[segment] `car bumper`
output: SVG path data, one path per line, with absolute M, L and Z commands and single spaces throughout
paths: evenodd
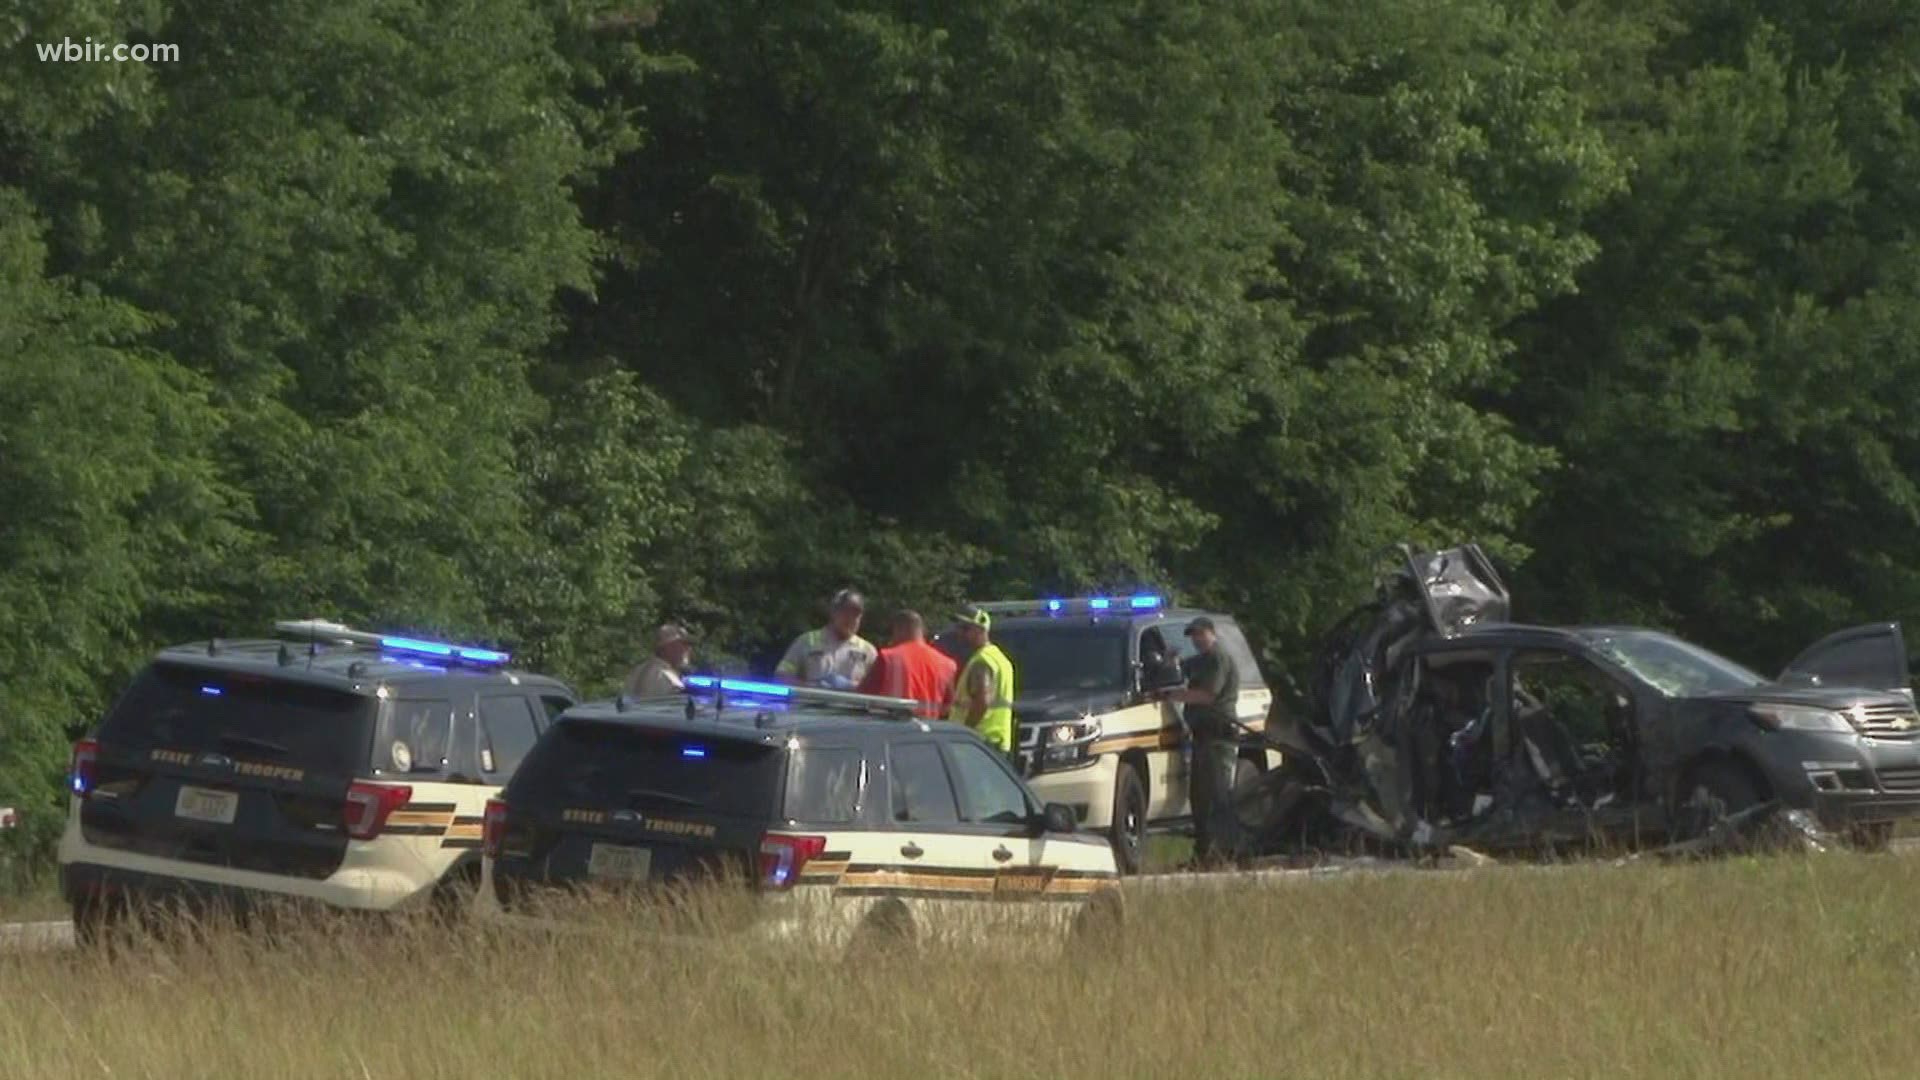
M 423 901 L 437 882 L 389 868 L 352 865 L 356 853 L 350 850 L 347 863 L 324 880 L 276 875 L 157 857 L 98 846 L 86 841 L 71 814 L 57 852 L 63 896 L 71 902 L 81 897 L 107 895 L 136 898 L 214 898 L 247 907 L 269 899 L 309 901 L 343 909 L 381 911 Z
M 1775 739 L 1767 755 L 1776 793 L 1789 805 L 1811 810 L 1823 826 L 1836 828 L 1920 818 L 1920 740 L 1904 741 L 1865 739 L 1847 736 L 1805 733 L 1789 739 Z
M 1079 823 L 1086 828 L 1103 829 L 1110 825 L 1118 763 L 1117 754 L 1102 754 L 1090 765 L 1058 772 L 1043 772 L 1027 778 L 1027 784 L 1044 803 L 1061 803 L 1072 808 Z

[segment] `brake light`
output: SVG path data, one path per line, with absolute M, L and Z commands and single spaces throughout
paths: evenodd
M 822 853 L 826 844 L 825 836 L 809 835 L 793 835 L 769 833 L 763 838 L 760 849 L 761 887 L 771 889 L 789 889 L 799 877 L 805 864 Z
M 498 858 L 502 852 L 507 820 L 507 805 L 503 800 L 495 798 L 487 801 L 484 808 L 482 846 L 484 856 L 490 858 Z
M 97 740 L 87 737 L 76 742 L 73 747 L 69 779 L 69 786 L 72 793 L 83 799 L 89 797 L 95 786 L 97 777 L 97 762 L 99 747 Z
M 344 809 L 343 822 L 347 833 L 352 839 L 367 840 L 377 837 L 385 826 L 391 814 L 411 799 L 412 787 L 407 785 L 394 785 L 357 781 L 350 786 Z

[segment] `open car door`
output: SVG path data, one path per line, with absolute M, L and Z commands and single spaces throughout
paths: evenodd
M 1506 622 L 1511 618 L 1510 594 L 1490 560 L 1477 544 L 1469 544 L 1437 552 L 1407 552 L 1408 571 L 1425 603 L 1432 628 L 1443 637 L 1451 637 L 1476 624 Z
M 1791 662 L 1777 680 L 1784 684 L 1827 687 L 1843 687 L 1900 692 L 1912 697 L 1909 656 L 1899 622 L 1881 622 L 1852 627 L 1829 635 L 1810 646 Z

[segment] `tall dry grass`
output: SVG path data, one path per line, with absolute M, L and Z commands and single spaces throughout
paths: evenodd
M 745 941 L 663 946 L 638 926 L 649 918 L 608 906 L 576 914 L 578 933 L 545 934 L 480 925 L 450 931 L 423 920 L 302 924 L 266 934 L 227 931 L 87 953 L 0 955 L 0 1074 L 9 1077 L 567 1077 L 954 1076 L 1655 1077 L 1912 1076 L 1920 1059 L 1920 1027 L 1910 1006 L 1920 988 L 1920 859 L 1836 855 L 1690 866 L 1415 872 L 1132 899 L 1127 931 L 1099 954 L 1029 962 L 951 951 L 854 963 Z

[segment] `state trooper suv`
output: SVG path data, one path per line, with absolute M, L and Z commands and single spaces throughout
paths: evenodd
M 896 936 L 1000 941 L 999 928 L 1089 933 L 1120 918 L 1117 871 L 1105 838 L 1078 832 L 1068 808 L 1043 804 L 1016 776 L 1003 756 L 962 725 L 917 718 L 911 700 L 692 675 L 686 698 L 585 704 L 564 713 L 486 814 L 487 891 L 506 919 L 537 918 L 552 911 L 549 900 L 585 890 L 644 896 L 699 881 L 745 886 L 750 928 L 780 940 L 801 939 L 836 948 Z
M 1121 870 L 1137 874 L 1148 829 L 1190 818 L 1187 739 L 1180 706 L 1152 699 L 1153 690 L 1183 685 L 1177 663 L 1195 652 L 1183 629 L 1190 620 L 1204 614 L 1214 621 L 1220 644 L 1235 661 L 1241 683 L 1236 714 L 1246 730 L 1235 787 L 1249 785 L 1280 759 L 1256 737 L 1264 730 L 1273 699 L 1242 631 L 1229 614 L 1168 606 L 1159 595 L 988 602 L 976 605 L 993 614 L 992 638 L 1014 662 L 1016 687 L 1017 759 L 1025 779 L 1041 798 L 1069 806 L 1083 825 L 1107 832 Z M 935 643 L 964 663 L 958 643 L 944 634 Z
M 59 850 L 62 889 L 84 938 L 136 901 L 220 899 L 242 909 L 264 896 L 304 899 L 352 909 L 387 909 L 432 899 L 454 904 L 479 881 L 482 811 L 553 717 L 575 703 L 573 691 L 553 679 L 508 669 L 506 652 L 351 630 L 311 619 L 275 625 L 285 640 L 217 640 L 165 649 L 140 673 L 92 734 L 74 746 L 69 817 Z

